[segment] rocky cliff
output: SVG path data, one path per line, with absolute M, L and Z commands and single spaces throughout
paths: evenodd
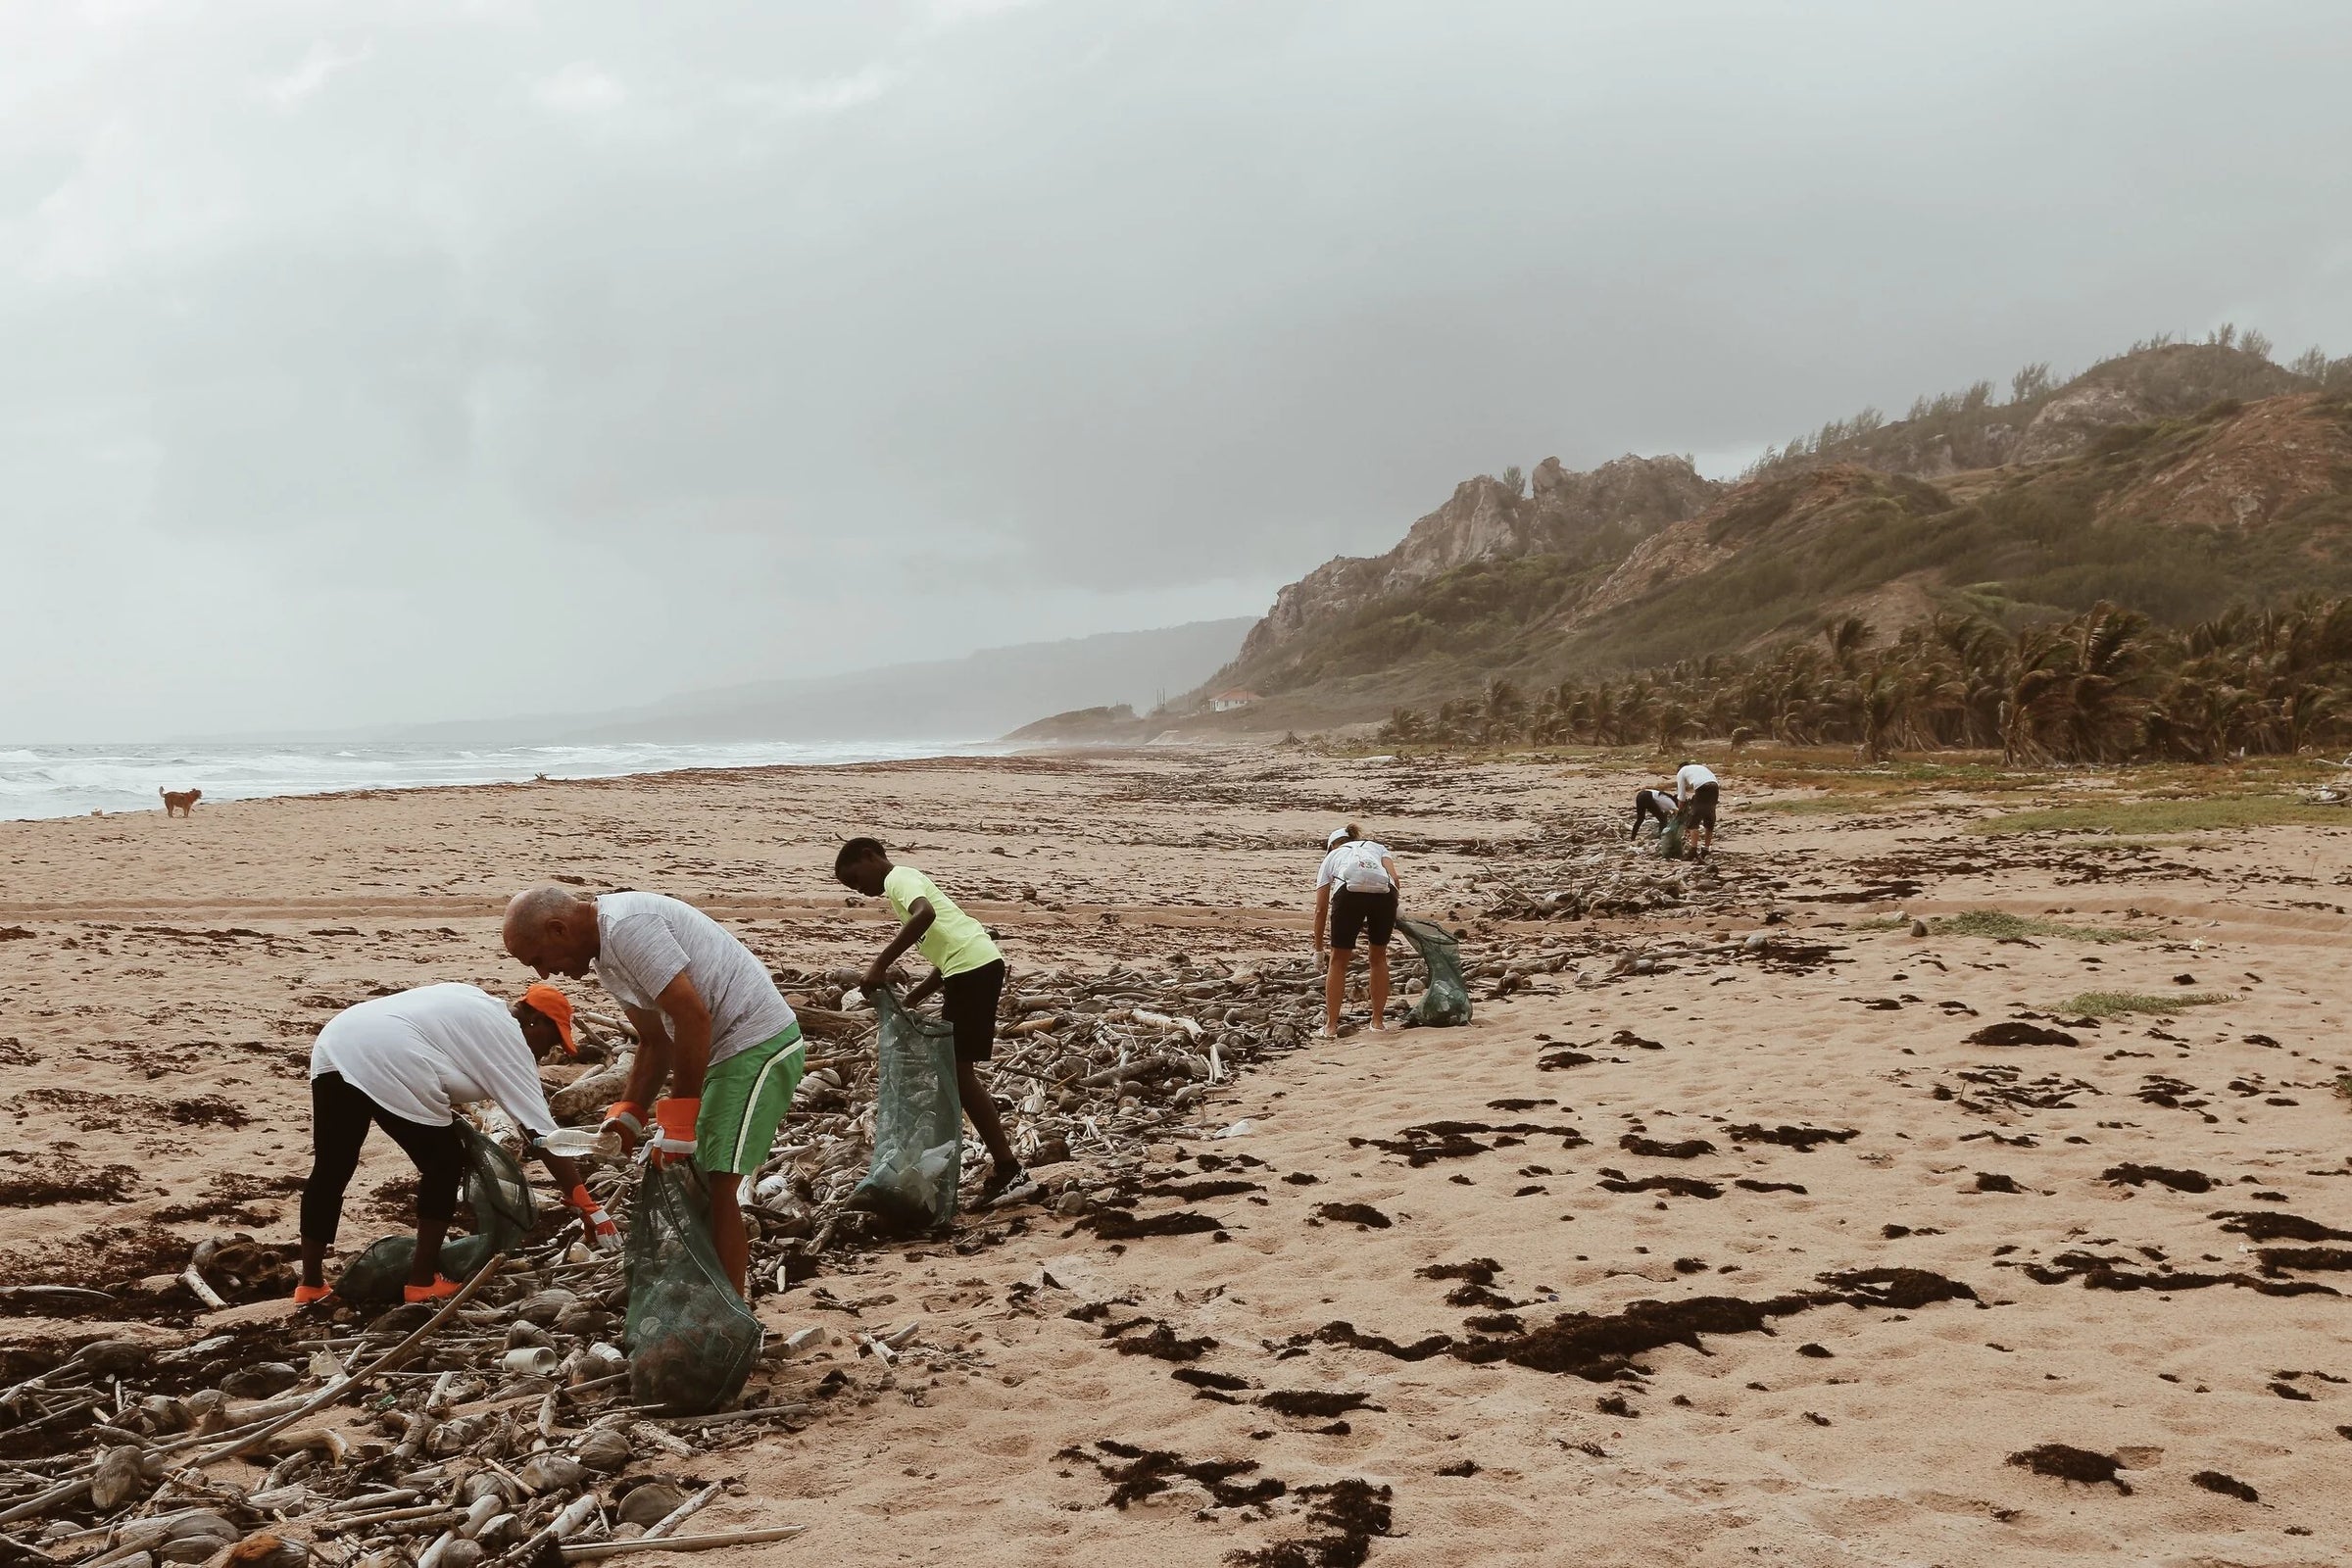
M 1373 604 L 1404 594 L 1465 564 L 1538 556 L 1592 556 L 1621 549 L 1671 523 L 1696 515 L 1717 498 L 1724 486 L 1699 476 L 1682 457 L 1642 458 L 1628 456 L 1584 472 L 1565 469 L 1556 457 L 1539 463 L 1526 495 L 1485 474 L 1462 482 L 1446 504 L 1415 521 L 1397 547 L 1377 558 L 1336 558 L 1279 592 L 1273 609 L 1248 634 L 1235 667 L 1262 661 L 1303 634 L 1338 622 Z

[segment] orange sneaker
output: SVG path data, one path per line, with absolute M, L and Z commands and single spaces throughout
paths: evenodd
M 307 1306 L 327 1298 L 333 1294 L 332 1287 L 323 1284 L 313 1286 L 298 1283 L 292 1295 L 293 1304 L 298 1308 Z
M 438 1274 L 430 1286 L 404 1285 L 404 1300 L 408 1303 L 415 1303 L 443 1300 L 455 1296 L 462 1288 L 460 1284 Z

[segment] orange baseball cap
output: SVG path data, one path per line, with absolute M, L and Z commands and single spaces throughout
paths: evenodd
M 556 987 L 545 983 L 534 983 L 526 989 L 521 1000 L 551 1020 L 557 1028 L 566 1054 L 576 1054 L 577 1050 L 573 1030 L 573 1007 L 567 996 Z

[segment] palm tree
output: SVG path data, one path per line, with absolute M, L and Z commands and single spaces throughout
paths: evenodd
M 1856 661 L 1864 647 L 1872 640 L 1873 632 L 1867 621 L 1858 614 L 1824 623 L 1822 634 L 1833 661 L 1841 672 L 1851 674 Z
M 1687 710 L 1678 703 L 1668 698 L 1657 707 L 1652 728 L 1657 743 L 1656 750 L 1661 755 L 1668 755 L 1674 752 L 1683 738 L 1692 730 L 1693 726 Z
M 1516 684 L 1502 677 L 1494 677 L 1486 685 L 1480 717 L 1485 738 L 1491 743 L 1509 739 L 1517 734 L 1526 710 L 1525 699 Z

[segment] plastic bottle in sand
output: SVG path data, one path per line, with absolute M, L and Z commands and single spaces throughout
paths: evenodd
M 565 1158 L 595 1157 L 617 1160 L 625 1156 L 625 1144 L 620 1134 L 580 1127 L 564 1127 L 543 1136 L 536 1141 L 539 1148 L 550 1154 Z

